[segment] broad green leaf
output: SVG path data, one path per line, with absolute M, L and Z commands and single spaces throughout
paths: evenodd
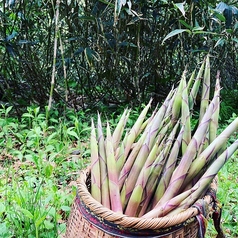
M 12 234 L 10 234 L 11 232 L 9 228 L 9 223 L 8 226 L 6 222 L 1 222 L 0 225 L 0 237 L 3 238 L 8 238 L 12 237 Z
M 51 216 L 55 218 L 57 214 L 55 207 L 50 207 L 49 211 L 48 212 L 48 216 Z M 58 190 L 56 186 L 54 188 L 53 186 L 53 191 L 56 192 Z
M 45 148 L 44 152 L 47 153 L 48 152 L 53 153 L 55 149 L 55 145 L 54 147 L 51 143 L 49 146 L 48 144 Z M 55 143 L 58 141 L 56 140 L 52 141 Z
M 186 32 L 190 34 L 191 34 L 191 31 L 187 29 L 177 29 L 171 32 L 166 36 L 162 42 L 162 44 L 168 39 L 176 35 L 180 34 L 184 32 Z
M 62 210 L 67 212 L 71 210 L 72 209 L 68 206 L 61 206 L 61 208 Z
M 15 157 L 17 157 L 19 160 L 20 161 L 24 160 L 23 159 L 23 155 L 22 151 L 15 150 L 13 153 Z
M 25 159 L 29 161 L 34 162 L 33 156 L 30 154 L 26 154 L 25 157 Z
M 35 117 L 31 114 L 29 113 L 25 113 L 21 116 L 24 117 L 28 117 L 33 118 Z
M 56 134 L 58 133 L 54 132 L 48 136 L 47 139 L 47 144 L 51 142 L 51 140 L 52 140 L 58 135 Z
M 6 115 L 7 116 L 10 111 L 11 111 L 13 106 L 9 106 L 6 110 L 5 116 Z
M 75 131 L 72 130 L 75 128 L 71 127 L 67 129 L 67 134 L 76 138 L 77 139 L 79 139 L 79 137 Z
M 33 110 L 35 114 L 35 116 L 38 115 L 40 108 L 41 107 L 35 107 L 37 108 L 33 108 L 35 109 Z
M 216 10 L 214 16 L 216 16 L 211 19 L 217 22 L 217 20 L 222 21 L 220 22 L 225 22 L 226 20 L 225 16 L 221 13 L 217 11 Z
M 53 229 L 54 225 L 55 224 L 48 220 L 45 220 L 44 223 L 46 229 L 49 230 Z
M 48 178 L 52 175 L 53 171 L 53 166 L 50 164 L 48 164 L 44 167 L 45 177 Z

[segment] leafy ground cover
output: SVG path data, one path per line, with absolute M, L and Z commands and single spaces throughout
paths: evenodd
M 69 110 L 62 116 L 56 111 L 51 112 L 47 119 L 47 111 L 42 113 L 38 107 L 29 107 L 25 113 L 20 118 L 16 118 L 11 114 L 11 107 L 6 108 L 4 107 L 0 109 L 0 237 L 4 238 L 17 237 L 25 237 L 29 238 L 36 237 L 61 237 L 65 231 L 67 218 L 70 212 L 70 208 L 76 193 L 76 181 L 80 171 L 88 165 L 89 151 L 90 118 L 97 115 L 95 112 L 81 112 L 75 113 Z M 237 152 L 223 168 L 219 174 L 219 184 L 218 197 L 223 206 L 222 223 L 228 237 L 238 237 L 237 218 L 238 220 L 238 206 L 237 202 L 238 188 L 238 181 L 236 176 L 238 157 Z M 216 233 L 211 222 L 209 222 L 207 237 L 215 237 Z M 112 125 L 117 121 L 117 117 L 111 114 L 109 118 Z M 138 109 L 137 109 L 131 114 L 138 115 Z M 128 123 L 133 123 L 133 116 Z

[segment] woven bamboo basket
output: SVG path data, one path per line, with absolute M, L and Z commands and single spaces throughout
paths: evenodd
M 90 180 L 89 171 L 86 170 L 82 172 L 78 182 L 78 192 L 72 207 L 70 215 L 68 220 L 65 238 L 101 238 L 124 237 L 145 237 L 180 238 L 200 238 L 205 236 L 207 217 L 213 214 L 216 202 L 214 198 L 215 196 L 217 185 L 217 180 L 214 180 L 210 187 L 209 192 L 192 207 L 181 213 L 172 217 L 167 216 L 159 218 L 144 219 L 135 217 L 129 217 L 125 215 L 114 212 L 106 208 L 92 197 L 90 193 Z

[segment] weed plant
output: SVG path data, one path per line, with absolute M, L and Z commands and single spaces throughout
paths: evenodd
M 55 111 L 46 120 L 46 113 L 42 113 L 38 107 L 31 107 L 27 108 L 27 112 L 22 115 L 20 119 L 9 117 L 12 107 L 4 108 L 0 109 L 0 218 L 0 238 L 21 237 L 57 237 L 65 231 L 65 221 L 69 214 L 71 205 L 76 192 L 76 180 L 81 169 L 87 166 L 87 153 L 88 155 L 87 143 L 89 124 L 88 126 L 89 119 L 83 111 L 77 115 L 69 110 L 66 115 L 62 117 Z
M 90 152 L 88 148 L 91 128 L 91 117 L 97 116 L 97 112 L 87 111 L 81 111 L 77 113 L 68 109 L 64 115 L 60 115 L 58 111 L 52 111 L 48 114 L 47 108 L 42 112 L 39 107 L 28 107 L 26 112 L 19 118 L 15 118 L 11 113 L 13 107 L 2 107 L 0 110 L 0 237 L 3 238 L 28 238 L 39 237 L 43 238 L 62 237 L 66 228 L 66 221 L 69 215 L 71 206 L 76 193 L 76 181 L 79 175 L 80 171 L 88 165 Z M 237 202 L 238 190 L 238 181 L 236 176 L 238 157 L 238 153 L 236 153 L 219 173 L 219 181 L 218 198 L 223 205 L 222 223 L 228 237 L 238 237 L 237 218 L 238 220 L 238 206 Z M 120 111 L 120 107 L 114 115 L 110 113 L 102 115 L 110 119 L 110 123 L 116 125 Z M 215 237 L 216 233 L 214 227 L 210 221 L 206 237 Z M 138 108 L 132 111 L 131 119 L 127 122 L 133 126 L 133 118 L 137 118 L 138 114 L 140 110 Z M 226 126 L 229 122 L 228 120 L 220 129 Z

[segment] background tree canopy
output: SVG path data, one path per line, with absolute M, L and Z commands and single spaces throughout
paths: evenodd
M 98 107 L 104 105 L 123 105 L 131 103 L 138 105 L 152 97 L 158 102 L 162 101 L 169 90 L 180 78 L 182 72 L 188 64 L 189 73 L 199 65 L 208 52 L 212 57 L 212 70 L 214 79 L 217 70 L 221 70 L 222 86 L 226 89 L 223 96 L 228 108 L 234 111 L 238 106 L 238 18 L 237 1 L 230 1 L 222 2 L 213 0 L 209 1 L 202 0 L 180 1 L 155 0 L 147 1 L 142 0 L 128 1 L 124 0 L 112 1 L 101 0 L 47 1 L 5 0 L 0 2 L 0 13 L 1 17 L 0 32 L 0 101 L 9 102 L 17 108 L 34 103 L 45 106 L 49 99 L 52 88 L 54 106 L 65 105 L 79 109 Z

